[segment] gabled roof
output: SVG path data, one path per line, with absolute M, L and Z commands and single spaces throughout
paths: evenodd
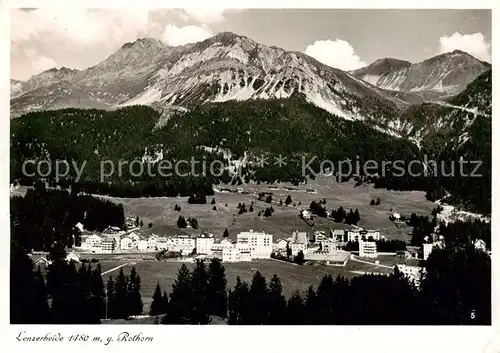
M 35 265 L 42 263 L 49 264 L 52 262 L 47 259 L 46 255 L 42 255 L 38 254 L 39 255 L 31 255 L 30 257 L 33 262 L 34 266 Z

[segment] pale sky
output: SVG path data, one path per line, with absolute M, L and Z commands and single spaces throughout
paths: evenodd
M 418 62 L 441 53 L 460 49 L 491 63 L 491 10 L 293 10 L 289 9 L 243 10 L 205 9 L 161 10 L 149 11 L 145 9 L 90 9 L 42 8 L 38 9 L 13 9 L 11 13 L 11 76 L 15 79 L 26 80 L 32 75 L 54 67 L 65 67 L 83 69 L 96 64 L 104 59 L 124 44 L 140 37 L 155 37 L 172 46 L 203 40 L 219 32 L 228 31 L 247 36 L 259 43 L 276 46 L 288 50 L 303 52 L 330 66 L 345 70 L 360 68 L 380 58 L 389 57 Z

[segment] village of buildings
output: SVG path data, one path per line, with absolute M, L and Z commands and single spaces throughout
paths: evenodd
M 271 234 L 261 231 L 250 230 L 241 232 L 236 235 L 236 241 L 204 232 L 189 235 L 183 234 L 162 235 L 154 234 L 144 234 L 134 218 L 130 217 L 125 220 L 124 229 L 112 225 L 101 232 L 87 232 L 81 223 L 75 224 L 81 234 L 81 245 L 73 248 L 67 255 L 67 261 L 80 262 L 80 258 L 100 254 L 118 255 L 129 254 L 167 254 L 162 260 L 193 262 L 197 259 L 207 259 L 218 258 L 224 263 L 247 262 L 260 259 L 290 260 L 302 253 L 304 262 L 317 263 L 334 266 L 345 266 L 350 259 L 374 265 L 398 270 L 418 283 L 421 273 L 424 269 L 421 265 L 436 247 L 440 248 L 444 246 L 444 239 L 440 237 L 426 238 L 420 247 L 408 246 L 406 250 L 393 253 L 378 252 L 377 241 L 385 240 L 379 229 L 366 229 L 356 226 L 344 225 L 340 228 L 328 230 L 294 231 L 287 237 L 276 238 Z M 381 263 L 377 259 L 381 255 L 391 255 L 401 259 L 396 266 L 390 267 Z M 315 216 L 308 210 L 301 210 L 300 217 L 305 221 L 312 220 Z M 357 242 L 358 246 L 357 250 L 349 251 L 343 250 L 347 242 Z M 41 262 L 50 263 L 42 253 L 33 257 L 35 265 Z M 401 214 L 393 213 L 391 217 L 395 223 L 400 222 Z M 480 240 L 473 245 L 486 251 L 485 243 Z M 415 259 L 409 263 L 418 263 L 418 265 L 407 265 L 407 259 Z
M 217 238 L 213 234 L 202 232 L 196 235 L 176 234 L 165 236 L 154 234 L 144 235 L 134 218 L 126 218 L 124 230 L 118 227 L 110 227 L 99 233 L 85 231 L 81 222 L 76 225 L 81 234 L 81 245 L 67 254 L 67 261 L 80 262 L 80 257 L 95 254 L 156 254 L 161 253 L 171 255 L 164 257 L 172 261 L 194 261 L 198 259 L 219 258 L 223 263 L 246 262 L 259 259 L 294 259 L 299 253 L 303 253 L 303 261 L 334 266 L 345 266 L 350 258 L 361 263 L 364 259 L 375 266 L 389 267 L 376 260 L 379 255 L 393 255 L 404 260 L 396 265 L 400 272 L 418 282 L 423 268 L 419 266 L 409 266 L 404 259 L 426 260 L 434 248 L 443 246 L 443 239 L 426 240 L 421 247 L 407 247 L 407 250 L 394 253 L 381 253 L 377 251 L 377 241 L 386 239 L 378 229 L 366 229 L 355 226 L 344 227 L 327 231 L 313 230 L 309 232 L 293 231 L 288 237 L 276 238 L 266 232 L 251 230 L 241 232 L 236 235 L 236 241 L 221 237 Z M 358 242 L 358 251 L 349 252 L 342 249 L 349 242 Z M 308 210 L 303 210 L 300 215 L 305 220 L 313 218 Z M 48 262 L 46 256 L 37 256 L 35 263 Z M 479 248 L 485 244 L 475 244 Z M 395 218 L 399 218 L 399 214 L 394 214 Z

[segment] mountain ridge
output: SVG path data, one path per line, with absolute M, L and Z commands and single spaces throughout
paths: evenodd
M 482 73 L 492 68 L 490 64 L 476 58 L 470 54 L 460 50 L 440 54 L 417 63 L 391 58 L 382 58 L 365 67 L 350 71 L 351 74 L 381 88 L 403 92 L 410 92 L 421 95 L 426 100 L 439 100 L 460 93 L 470 83 Z
M 380 82 L 366 79 L 359 70 L 347 72 L 328 66 L 305 54 L 259 44 L 250 38 L 229 32 L 222 32 L 203 41 L 174 47 L 152 38 L 139 38 L 132 42 L 124 43 L 119 49 L 97 64 L 84 70 L 59 69 L 46 71 L 31 78 L 25 92 L 19 82 L 12 83 L 11 116 L 19 116 L 30 111 L 67 108 L 72 107 L 81 108 L 113 109 L 133 105 L 148 105 L 161 112 L 164 119 L 173 113 L 188 110 L 209 102 L 241 101 L 259 99 L 286 99 L 300 93 L 305 100 L 343 119 L 362 121 L 385 133 L 401 137 L 407 136 L 412 121 L 402 121 L 409 106 L 431 100 L 443 99 L 443 92 L 411 89 L 391 90 L 380 88 Z M 464 85 L 478 73 L 477 59 L 458 50 L 431 58 L 421 63 L 413 64 L 407 61 L 388 58 L 380 59 L 363 69 L 371 68 L 388 76 L 408 71 L 411 77 L 417 75 L 416 83 L 434 87 L 443 81 L 443 75 Z M 461 76 L 460 70 L 450 71 L 446 68 L 454 63 L 462 63 L 466 66 L 472 61 L 473 69 Z M 444 60 L 447 65 L 444 69 L 429 67 Z M 445 61 L 450 57 L 456 57 L 451 64 Z M 411 70 L 417 64 L 416 73 Z

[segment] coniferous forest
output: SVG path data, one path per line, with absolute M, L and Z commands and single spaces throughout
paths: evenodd
M 10 201 L 11 223 L 11 240 L 27 251 L 49 251 L 52 245 L 56 242 L 60 243 L 67 247 L 80 246 L 80 232 L 75 226 L 79 221 L 88 231 L 102 231 L 109 226 L 115 226 L 122 227 L 125 220 L 123 206 L 110 201 L 88 195 L 63 190 L 47 189 L 43 183 L 38 183 L 35 187 L 27 190 L 25 197 L 17 196 L 11 197 Z
M 81 166 L 86 163 L 79 181 L 74 167 L 70 167 L 67 175 L 56 180 L 51 173 L 46 178 L 50 185 L 66 188 L 73 186 L 82 191 L 119 197 L 184 196 L 198 193 L 213 195 L 212 184 L 234 182 L 234 177 L 225 168 L 229 166 L 228 152 L 233 160 L 240 158 L 246 153 L 250 162 L 264 155 L 271 159 L 279 155 L 287 157 L 287 164 L 278 166 L 271 163 L 261 167 L 251 163 L 243 167 L 240 173 L 240 181 L 277 182 L 290 182 L 297 184 L 305 180 L 304 171 L 308 177 L 323 171 L 321 161 L 333 162 L 335 176 L 340 182 L 355 178 L 359 184 L 370 182 L 376 187 L 397 190 L 419 190 L 427 192 L 427 197 L 433 201 L 448 196 L 449 202 L 487 214 L 491 212 L 491 120 L 480 116 L 466 131 L 470 138 L 463 144 L 457 144 L 458 132 L 454 130 L 443 136 L 432 136 L 419 148 L 408 139 L 394 137 L 379 131 L 361 122 L 341 119 L 307 102 L 299 96 L 283 100 L 273 100 L 215 103 L 202 105 L 187 113 L 175 113 L 164 125 L 156 126 L 160 119 L 159 113 L 149 107 L 135 106 L 112 111 L 68 109 L 30 113 L 12 121 L 11 157 L 11 181 L 25 185 L 33 185 L 37 178 L 28 176 L 35 172 L 35 164 L 26 165 L 27 173 L 23 173 L 23 162 L 27 160 L 49 161 L 53 172 L 58 159 Z M 383 165 L 382 161 L 399 161 L 407 170 L 410 161 L 436 160 L 435 173 L 421 163 L 412 164 L 412 173 L 402 173 L 392 165 Z M 422 105 L 420 113 L 412 112 L 411 122 L 421 115 L 435 114 L 437 118 L 450 113 L 448 107 L 436 112 L 434 106 Z M 478 171 L 473 164 L 465 165 L 464 172 L 468 174 L 474 171 L 481 177 L 464 177 L 458 173 L 458 162 L 463 155 L 470 161 L 481 161 Z M 366 175 L 364 169 L 340 164 L 348 159 L 363 166 L 366 161 L 376 161 L 378 166 Z M 491 81 L 491 72 L 482 75 L 468 87 L 469 92 Z M 179 164 L 179 173 L 174 173 L 176 160 L 198 161 L 193 170 L 190 165 Z M 159 175 L 160 161 L 169 161 L 167 175 Z M 200 166 L 202 160 L 208 168 L 213 161 L 221 161 L 222 165 L 216 163 L 212 174 Z M 457 121 L 466 121 L 471 113 L 455 111 Z M 456 171 L 453 177 L 442 176 L 446 172 L 450 172 L 452 163 Z M 309 166 L 303 171 L 302 157 Z M 49 171 L 45 163 L 42 174 Z M 113 163 L 113 172 L 110 166 L 102 161 Z M 452 141 L 446 144 L 431 141 Z M 128 162 L 119 168 L 119 161 Z M 102 169 L 108 174 L 102 175 Z

